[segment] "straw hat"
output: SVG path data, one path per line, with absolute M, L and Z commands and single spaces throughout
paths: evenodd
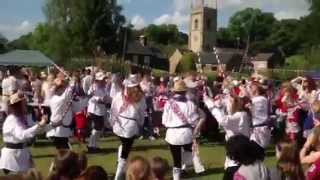
M 140 84 L 138 80 L 136 79 L 138 78 L 129 78 L 124 81 L 124 86 L 129 88 L 139 86 Z
M 16 93 L 10 96 L 9 104 L 12 105 L 17 103 L 26 99 L 23 93 L 19 92 Z
M 45 78 L 47 78 L 47 74 L 46 73 L 42 71 L 40 74 L 40 77 L 44 79 Z
M 184 81 L 183 80 L 179 80 L 175 82 L 174 85 L 173 89 L 171 90 L 174 92 L 182 92 L 187 91 L 187 87 Z
M 99 72 L 95 74 L 95 79 L 99 81 L 101 81 L 105 79 L 106 75 L 102 72 Z

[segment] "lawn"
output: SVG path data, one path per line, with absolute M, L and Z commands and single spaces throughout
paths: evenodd
M 187 179 L 193 180 L 209 180 L 222 179 L 223 171 L 223 167 L 225 155 L 224 147 L 222 144 L 214 143 L 207 143 L 201 145 L 200 152 L 201 158 L 207 170 L 203 175 L 197 175 L 193 173 L 190 173 L 187 175 Z M 99 154 L 88 154 L 88 161 L 89 165 L 99 165 L 105 168 L 110 175 L 114 174 L 116 167 L 117 149 L 119 142 L 116 137 L 108 137 L 102 139 L 100 144 L 103 151 Z M 133 150 L 130 156 L 140 155 L 149 159 L 155 156 L 159 156 L 165 158 L 172 164 L 172 159 L 167 146 L 164 140 L 160 139 L 155 141 L 143 140 L 136 140 Z M 41 171 L 45 175 L 47 175 L 48 171 L 51 161 L 54 156 L 55 150 L 46 140 L 39 140 L 32 149 L 33 158 L 36 164 L 36 168 Z M 274 157 L 274 152 L 271 147 L 267 152 L 266 164 L 270 165 L 274 165 L 275 160 Z M 79 145 L 73 143 L 73 150 L 80 151 Z

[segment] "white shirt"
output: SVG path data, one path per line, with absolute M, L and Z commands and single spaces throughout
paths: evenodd
M 72 94 L 72 87 L 70 86 L 68 87 L 67 87 L 63 94 L 59 96 L 59 95 L 54 94 L 51 98 L 49 104 L 51 112 L 50 122 L 57 123 L 62 120 L 63 125 L 67 126 L 71 125 L 72 121 L 72 105 L 69 104 Z M 59 126 L 52 129 L 47 132 L 47 137 L 68 137 L 72 136 L 72 132 L 70 128 L 65 127 L 61 126 Z
M 35 125 L 30 128 L 28 128 L 19 121 L 18 117 L 17 117 L 13 115 L 9 115 L 6 119 L 3 125 L 3 140 L 4 142 L 16 144 L 21 143 L 25 143 L 36 135 L 41 129 L 38 125 Z M 21 149 L 11 149 L 4 147 L 1 151 L 0 165 L 0 169 L 7 169 L 14 172 L 26 172 L 32 166 L 31 161 L 31 155 L 28 149 L 27 148 Z
M 177 114 L 173 111 L 170 103 L 168 102 L 165 104 L 162 119 L 162 124 L 167 128 L 166 137 L 165 139 L 169 144 L 174 145 L 182 145 L 191 144 L 193 139 L 193 134 L 192 129 L 187 127 L 185 128 L 174 128 L 189 125 L 193 127 L 195 127 L 198 122 L 199 118 L 199 113 L 197 112 L 197 108 L 193 102 L 189 101 L 189 100 L 185 102 L 177 101 L 173 99 L 172 99 L 168 101 L 172 101 L 178 105 L 179 109 L 180 112 L 187 118 L 187 122 L 188 124 L 179 118 Z
M 90 87 L 92 84 L 92 76 L 90 75 L 86 75 L 82 80 L 82 87 L 85 93 L 88 94 L 88 92 L 90 88 Z
M 122 93 L 118 93 L 113 99 L 112 101 L 111 110 L 111 118 L 113 121 L 113 132 L 118 136 L 126 138 L 131 138 L 140 134 L 140 130 L 143 125 L 144 121 L 144 113 L 146 110 L 146 103 L 144 98 L 142 98 L 140 102 L 135 104 L 131 104 L 127 106 L 127 107 L 123 112 L 119 112 L 124 103 L 124 101 Z
M 205 96 L 204 101 L 204 102 L 209 109 L 210 109 L 212 114 L 215 118 L 219 124 L 219 125 L 223 127 L 226 133 L 225 136 L 226 141 L 231 137 L 235 135 L 241 134 L 247 136 L 249 139 L 250 135 L 250 119 L 247 113 L 248 112 L 237 112 L 233 114 L 230 115 L 226 114 L 222 107 L 218 108 L 213 100 Z M 236 166 L 238 166 L 238 164 L 234 161 L 227 157 L 226 156 L 225 164 L 225 168 Z
M 267 122 L 268 120 L 269 114 L 268 101 L 266 97 L 262 96 L 256 96 L 251 99 L 252 101 L 251 113 L 252 117 L 252 122 L 253 126 L 262 124 Z
M 99 116 L 105 116 L 107 112 L 107 109 L 105 104 L 99 103 L 99 101 L 103 101 L 105 97 L 109 97 L 109 92 L 107 86 L 101 87 L 98 88 L 96 84 L 92 85 L 87 93 L 93 96 L 89 99 L 88 106 L 88 113 L 90 113 Z
M 2 81 L 2 94 L 5 95 L 10 95 L 15 91 L 16 91 L 18 87 L 17 80 L 14 76 L 10 76 L 6 78 Z

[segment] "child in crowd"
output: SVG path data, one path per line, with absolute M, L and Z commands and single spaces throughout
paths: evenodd
M 299 158 L 299 149 L 297 143 L 290 142 L 292 141 L 288 139 L 287 140 L 283 140 L 276 144 L 276 150 L 277 166 L 273 168 L 270 168 L 269 173 L 270 171 L 270 179 L 273 180 L 303 180 L 304 178 L 303 170 L 302 169 Z
M 153 176 L 152 175 L 150 164 L 146 159 L 140 156 L 135 156 L 137 157 L 132 158 L 129 163 L 126 175 L 126 180 L 154 180 Z
M 234 135 L 227 141 L 226 146 L 227 156 L 232 160 L 239 163 L 240 167 L 239 168 L 234 175 L 233 180 L 269 180 L 269 173 L 267 167 L 263 163 L 263 161 L 265 156 L 264 149 L 260 146 L 254 141 L 250 141 L 248 137 L 243 135 Z
M 155 180 L 165 180 L 165 177 L 167 173 L 169 170 L 169 165 L 167 160 L 160 157 L 154 157 L 151 162 L 151 168 L 153 173 L 155 177 Z
M 108 180 L 108 175 L 106 171 L 100 166 L 91 166 L 89 167 L 83 172 L 81 174 L 78 178 L 75 179 L 77 180 Z

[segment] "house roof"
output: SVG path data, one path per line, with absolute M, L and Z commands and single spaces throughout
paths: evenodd
M 158 48 L 151 46 L 144 46 L 138 41 L 135 41 L 128 43 L 126 54 L 135 54 L 139 55 L 154 56 L 160 59 L 166 59 L 166 58 L 163 54 Z
M 274 53 L 260 53 L 256 55 L 253 61 L 269 61 L 274 55 Z
M 242 56 L 241 51 L 235 49 L 220 48 L 217 50 L 219 58 L 222 64 L 226 64 L 236 56 Z M 206 64 L 217 65 L 218 63 L 218 59 L 217 61 L 216 56 L 214 53 L 210 52 L 201 52 L 200 54 L 199 52 L 201 63 L 202 64 Z
M 0 65 L 4 66 L 8 66 L 12 65 L 17 66 L 36 66 L 41 67 L 50 66 L 54 64 L 54 62 L 43 54 L 41 52 L 33 50 L 16 50 L 3 54 L 0 55 Z
M 144 55 L 148 55 L 152 56 L 153 54 L 152 50 L 147 46 L 143 46 L 139 41 L 135 41 L 128 43 L 128 45 L 126 53 L 129 54 L 135 54 Z

